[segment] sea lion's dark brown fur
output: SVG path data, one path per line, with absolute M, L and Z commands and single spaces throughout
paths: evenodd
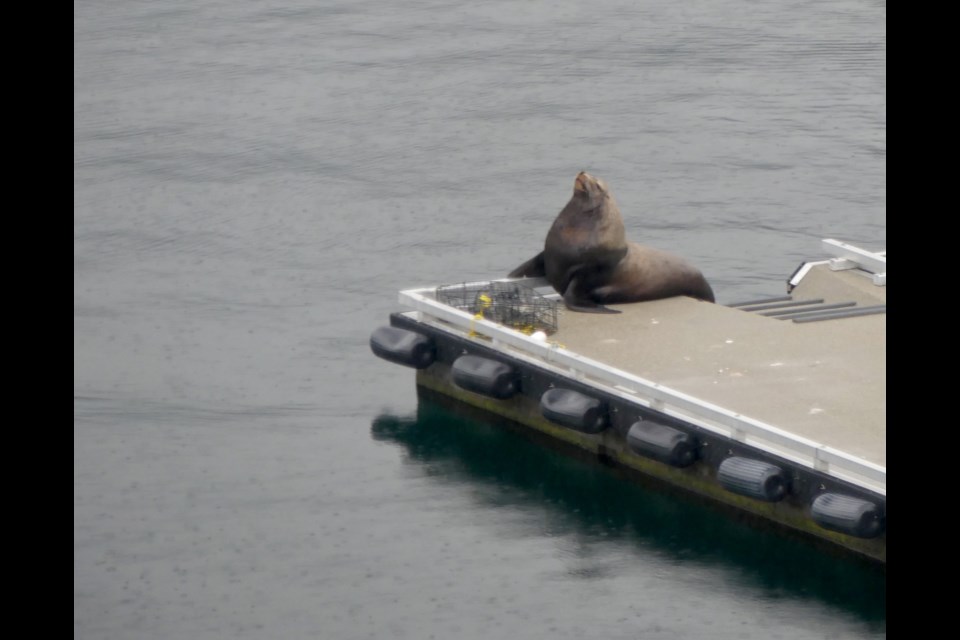
M 626 241 L 623 221 L 618 207 L 604 182 L 582 171 L 575 180 L 573 196 L 555 220 L 546 238 L 544 251 L 513 270 L 508 277 L 527 277 L 544 276 L 562 296 L 567 307 L 575 311 L 617 313 L 602 305 L 643 301 L 683 295 L 714 302 L 714 294 L 701 272 L 682 258 L 660 250 Z

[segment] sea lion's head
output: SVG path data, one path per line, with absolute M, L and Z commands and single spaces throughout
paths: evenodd
M 608 188 L 606 183 L 601 179 L 595 177 L 583 171 L 581 171 L 576 177 L 574 185 L 574 193 L 573 197 L 581 202 L 583 209 L 588 210 L 595 209 L 603 204 L 604 200 L 608 197 Z

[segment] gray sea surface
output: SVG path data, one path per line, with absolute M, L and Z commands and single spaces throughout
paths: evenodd
M 537 252 L 581 169 L 607 179 L 623 211 L 629 239 L 680 253 L 703 269 L 722 303 L 783 293 L 786 279 L 804 260 L 821 259 L 820 239 L 835 238 L 878 251 L 886 246 L 886 5 L 871 0 L 620 0 L 572 1 L 196 0 L 88 0 L 74 3 L 74 635 L 83 639 L 395 638 L 833 639 L 886 637 L 885 572 L 828 555 L 536 446 L 501 428 L 418 400 L 411 371 L 372 356 L 368 335 L 397 309 L 397 289 L 500 277 Z

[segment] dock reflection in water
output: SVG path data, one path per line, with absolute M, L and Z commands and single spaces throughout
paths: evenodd
M 619 476 L 616 470 L 556 452 L 496 423 L 446 408 L 421 394 L 416 416 L 379 415 L 372 423 L 373 439 L 401 445 L 410 464 L 422 466 L 435 482 L 471 483 L 471 494 L 486 507 L 535 510 L 545 538 L 568 536 L 624 544 L 639 556 L 652 553 L 674 562 L 706 564 L 731 573 L 738 585 L 752 585 L 760 598 L 813 599 L 844 610 L 870 624 L 885 624 L 885 568 L 851 558 L 835 556 L 805 542 L 735 520 L 730 514 L 668 489 L 644 486 Z

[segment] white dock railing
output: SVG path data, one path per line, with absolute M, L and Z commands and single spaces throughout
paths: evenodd
M 886 468 L 863 459 L 724 408 L 583 356 L 553 344 L 534 339 L 520 332 L 441 303 L 434 299 L 434 286 L 400 291 L 399 304 L 416 312 L 419 320 L 460 337 L 471 337 L 475 332 L 493 340 L 482 344 L 501 350 L 510 355 L 550 369 L 607 392 L 684 420 L 710 431 L 753 446 L 885 496 Z

